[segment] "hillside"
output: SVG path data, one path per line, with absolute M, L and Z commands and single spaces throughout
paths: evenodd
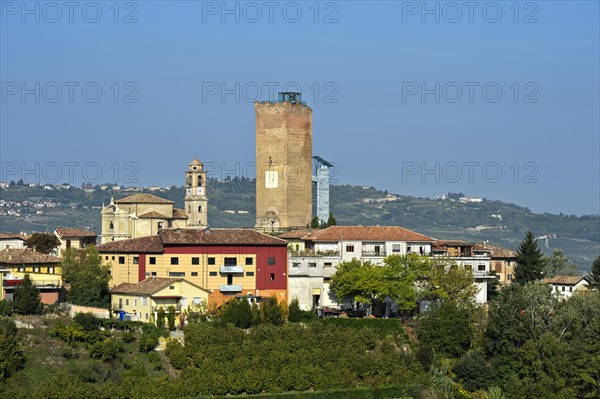
M 529 229 L 542 238 L 539 243 L 546 253 L 551 253 L 552 249 L 559 248 L 583 270 L 589 270 L 593 260 L 600 252 L 600 215 L 588 216 L 537 214 L 524 207 L 497 201 L 484 199 L 480 202 L 460 202 L 458 193 L 450 195 L 445 199 L 433 199 L 391 194 L 373 188 L 334 184 L 331 188 L 331 209 L 340 225 L 400 225 L 440 239 L 460 239 L 477 242 L 488 241 L 514 249 Z M 46 190 L 40 187 L 20 186 L 0 190 L 0 201 L 3 211 L 0 217 L 0 232 L 15 231 L 52 231 L 56 226 L 85 227 L 100 232 L 100 206 L 110 201 L 111 191 L 97 189 L 93 192 L 87 193 L 77 188 Z M 236 178 L 230 181 L 221 182 L 214 179 L 209 180 L 209 222 L 212 227 L 250 227 L 254 225 L 255 189 L 253 180 Z M 153 191 L 143 190 L 177 202 L 176 206 L 183 207 L 184 188 L 172 186 L 168 189 Z M 116 199 L 135 193 L 129 190 L 122 190 L 114 193 Z M 19 216 L 6 214 L 7 204 L 19 210 Z M 15 207 L 15 203 L 21 203 L 21 208 Z

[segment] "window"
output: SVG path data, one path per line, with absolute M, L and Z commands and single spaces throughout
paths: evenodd
M 185 272 L 169 272 L 169 277 L 185 277 Z
M 411 246 L 407 246 L 407 253 L 410 253 L 411 251 Z
M 114 261 L 115 260 L 115 256 L 111 256 L 113 257 L 110 259 Z
M 316 262 L 309 262 L 308 265 L 310 267 L 316 267 Z
M 169 288 L 170 290 L 174 290 L 176 288 L 174 286 L 170 286 Z
M 192 257 L 191 261 L 192 265 L 198 265 L 200 264 L 199 259 L 199 257 Z
M 202 207 L 200 206 L 198 206 L 198 212 L 202 212 Z
M 159 222 L 158 221 L 157 226 L 159 229 L 163 228 L 163 222 Z
M 151 276 L 154 277 L 158 276 L 157 275 L 157 273 L 155 272 L 151 272 Z
M 156 257 L 150 257 L 149 260 L 149 264 L 154 265 L 156 264 Z
M 224 265 L 227 266 L 236 266 L 237 264 L 237 258 L 227 257 L 225 257 L 224 260 Z
M 55 270 L 55 268 L 53 267 L 48 267 L 48 269 L 47 269 L 49 274 L 54 274 Z
M 572 292 L 573 291 L 573 287 L 569 287 L 569 292 Z
M 110 222 L 109 223 L 109 229 L 112 230 L 114 229 L 114 225 L 112 221 Z
M 248 277 L 252 277 L 254 276 L 254 272 L 246 272 L 246 276 Z
M 105 256 L 105 260 L 108 260 L 110 258 L 107 256 Z
M 248 265 L 253 265 L 253 258 L 249 257 L 246 257 L 245 260 L 245 264 Z
M 199 304 L 203 301 L 202 300 L 200 297 L 194 297 L 192 301 L 194 305 L 195 304 Z
M 465 265 L 465 270 L 472 270 L 472 265 Z
M 135 299 L 134 302 L 134 306 L 137 307 L 137 299 Z
M 565 292 L 565 288 L 563 285 L 562 290 L 564 292 Z
M 148 320 L 149 319 L 148 314 L 149 313 L 145 313 L 145 319 Z
M 480 264 L 479 266 L 478 264 L 478 271 L 486 271 L 486 266 L 484 264 Z
M 150 272 L 146 272 L 145 274 L 147 278 L 148 277 L 151 275 Z
M 19 267 L 18 270 L 20 272 L 25 272 L 25 268 L 23 267 Z
M 149 298 L 145 297 L 142 297 L 142 306 L 147 306 L 147 299 Z
M 215 265 L 215 259 L 214 257 L 210 257 L 207 259 L 208 265 Z
M 332 262 L 325 262 L 324 265 L 324 267 L 332 267 Z
M 118 261 L 119 264 L 125 264 L 125 257 L 123 256 L 119 256 Z
M 393 244 L 392 247 L 392 251 L 393 253 L 397 253 L 401 252 L 401 245 L 399 244 Z
M 209 272 L 209 276 L 214 277 L 218 275 L 218 273 L 216 272 Z
M 191 276 L 193 277 L 197 277 L 198 276 L 198 272 L 191 272 Z
M 347 245 L 346 248 L 346 252 L 354 252 L 354 246 L 352 245 Z
M 133 264 L 135 265 L 139 264 L 139 257 L 135 256 L 137 257 L 133 257 Z
M 170 262 L 171 265 L 177 265 L 179 264 L 179 260 L 178 257 L 171 257 Z
M 512 281 L 512 274 L 508 274 L 507 277 L 508 280 L 511 281 Z
M 129 306 L 129 299 L 126 299 L 126 306 Z
M 291 267 L 298 268 L 300 267 L 300 263 L 299 262 L 295 262 L 291 265 L 293 266 Z
M 268 257 L 268 261 L 267 264 L 270 265 L 275 265 L 275 258 L 273 257 Z
M 273 281 L 275 280 L 275 275 L 276 274 L 272 273 L 270 275 L 270 280 Z

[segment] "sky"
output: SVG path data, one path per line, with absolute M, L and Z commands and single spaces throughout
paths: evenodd
M 451 192 L 514 203 L 538 212 L 573 214 L 600 214 L 600 63 L 599 1 L 478 2 L 346 1 L 227 1 L 95 1 L 52 2 L 0 0 L 0 181 L 23 180 L 44 183 L 116 183 L 130 186 L 183 185 L 186 166 L 196 155 L 203 161 L 210 177 L 254 176 L 255 140 L 254 100 L 275 100 L 277 91 L 300 91 L 313 112 L 313 153 L 335 164 L 332 183 L 370 186 L 400 194 L 433 198 Z

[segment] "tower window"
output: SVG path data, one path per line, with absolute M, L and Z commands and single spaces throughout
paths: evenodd
M 202 206 L 198 206 L 198 212 L 202 212 Z
M 158 226 L 159 230 L 161 228 L 163 228 L 163 222 L 158 222 Z
M 112 221 L 109 223 L 109 229 L 112 230 L 114 229 L 114 225 Z

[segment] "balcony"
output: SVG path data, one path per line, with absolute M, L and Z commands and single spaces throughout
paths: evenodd
M 164 312 L 168 313 L 170 307 L 172 306 L 174 307 L 176 312 L 180 312 L 181 310 L 181 304 L 177 303 L 179 304 L 167 304 L 159 306 L 153 307 L 152 308 L 152 312 L 158 312 L 161 307 L 164 311 Z
M 229 273 L 233 273 L 242 274 L 244 273 L 244 269 L 243 266 L 221 266 L 220 269 L 220 273 L 226 274 Z
M 220 291 L 223 292 L 241 292 L 242 290 L 242 286 L 240 285 L 236 285 L 220 284 Z
M 367 251 L 363 250 L 362 253 L 362 257 L 386 257 L 386 252 L 384 251 Z
M 340 254 L 339 251 L 314 251 L 307 250 L 303 251 L 289 251 L 287 255 L 291 258 L 295 258 L 316 257 L 339 257 Z
M 59 279 L 54 279 L 50 280 L 32 280 L 33 285 L 38 289 L 42 290 L 47 289 L 56 289 L 62 287 L 62 281 Z M 4 280 L 4 288 L 13 288 L 21 285 L 23 280 L 22 278 L 18 278 L 8 279 L 8 278 Z

